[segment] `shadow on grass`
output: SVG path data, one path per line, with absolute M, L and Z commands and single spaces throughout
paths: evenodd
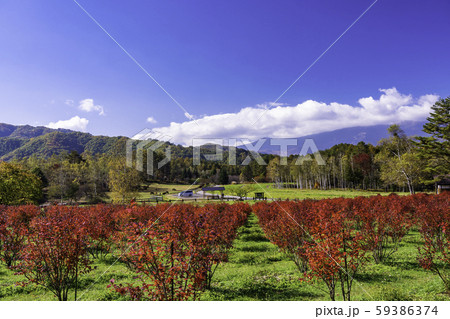
M 116 263 L 123 263 L 121 259 L 117 259 L 121 256 L 119 255 L 115 255 L 109 254 L 105 256 L 102 256 L 104 257 L 94 259 L 95 262 L 99 264 L 108 265 L 108 266 L 112 265 Z
M 98 285 L 101 286 L 105 286 L 105 287 L 110 284 L 110 280 L 113 279 L 117 281 L 118 280 L 126 278 L 131 278 L 128 274 L 116 273 L 107 273 L 102 275 L 101 273 L 96 274 L 91 272 L 90 276 L 86 276 L 86 275 L 79 277 L 78 284 L 78 288 L 81 290 L 91 288 L 92 284 L 93 285 L 92 289 L 93 288 Z
M 355 280 L 359 282 L 371 283 L 375 283 L 383 281 L 388 282 L 392 282 L 397 281 L 398 277 L 398 276 L 390 274 L 389 277 L 387 274 L 369 273 L 359 273 L 354 276 Z M 402 274 L 402 278 L 405 278 L 404 274 L 403 276 Z
M 241 228 L 239 231 L 238 235 L 251 234 L 253 232 L 251 228 L 249 227 L 247 228 Z
M 419 264 L 417 261 L 406 261 L 390 260 L 386 260 L 388 261 L 384 261 L 383 264 L 388 266 L 395 267 L 399 268 L 403 270 L 423 270 L 423 269 Z
M 283 260 L 285 259 L 280 256 L 271 256 L 266 258 L 268 262 L 278 262 Z
M 247 235 L 244 235 L 239 239 L 245 242 L 253 241 L 256 242 L 269 242 L 269 240 L 261 233 L 253 232 Z
M 0 277 L 9 277 L 7 276 L 12 275 L 12 273 L 8 273 L 8 271 L 6 270 L 1 269 L 0 272 Z
M 302 291 L 299 286 L 295 286 L 287 282 L 285 284 L 275 283 L 268 281 L 250 281 L 245 283 L 239 287 L 212 287 L 210 290 L 211 297 L 215 300 L 261 300 L 268 301 L 303 300 L 309 300 L 320 297 L 322 295 L 307 291 Z
M 269 250 L 270 250 L 270 248 L 264 245 L 247 245 L 249 246 L 244 246 L 239 248 L 240 251 L 245 252 L 265 252 Z

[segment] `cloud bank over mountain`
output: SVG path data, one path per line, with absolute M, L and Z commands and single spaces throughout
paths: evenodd
M 368 97 L 360 98 L 356 106 L 334 102 L 329 104 L 312 100 L 308 100 L 299 104 L 291 106 L 278 104 L 269 109 L 264 105 L 242 108 L 239 112 L 209 115 L 180 123 L 173 122 L 168 126 L 155 128 L 152 131 L 160 135 L 172 136 L 171 142 L 187 145 L 192 145 L 192 140 L 196 138 L 245 138 L 253 140 L 263 137 L 284 138 L 299 137 L 353 127 L 370 126 L 384 124 L 400 123 L 406 121 L 424 121 L 429 114 L 432 106 L 438 99 L 438 95 L 428 94 L 415 98 L 410 95 L 401 94 L 395 87 L 388 89 L 380 89 L 381 94 L 379 98 Z
M 55 122 L 50 122 L 46 127 L 54 129 L 56 129 L 60 128 L 73 130 L 77 131 L 86 132 L 87 126 L 89 124 L 89 120 L 85 118 L 80 118 L 79 116 L 75 116 L 67 120 L 62 120 Z

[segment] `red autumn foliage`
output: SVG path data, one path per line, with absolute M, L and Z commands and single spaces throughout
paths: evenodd
M 0 212 L 0 260 L 4 262 L 7 267 L 14 266 L 19 257 L 19 253 L 23 249 L 28 231 L 28 227 L 31 220 L 39 214 L 39 208 L 31 205 L 25 205 L 23 206 L 17 206 L 4 207 Z
M 422 267 L 435 273 L 441 278 L 444 284 L 446 291 L 450 291 L 450 253 L 449 249 L 450 245 L 450 196 L 447 192 L 439 195 L 417 198 L 415 202 L 418 218 L 420 222 L 418 227 L 424 241 L 423 247 L 419 247 L 419 252 L 418 261 Z
M 367 198 L 359 197 L 351 200 L 354 217 L 363 235 L 367 242 L 368 247 L 372 252 L 375 263 L 380 263 L 397 251 L 402 238 L 407 234 L 411 226 L 411 218 L 413 212 L 413 208 L 409 201 L 408 197 L 401 197 L 394 194 L 387 196 L 376 196 Z
M 357 273 L 366 261 L 367 243 L 363 234 L 357 227 L 352 215 L 351 206 L 351 200 L 347 199 L 319 200 L 314 208 L 318 218 L 310 227 L 310 233 L 313 241 L 307 246 L 306 253 L 311 271 L 306 274 L 308 278 L 319 278 L 327 285 L 331 299 L 335 301 L 336 287 L 339 282 L 343 300 L 351 300 L 351 291 L 354 278 Z
M 141 286 L 125 285 L 114 285 L 114 289 L 123 294 L 129 295 L 133 300 L 149 299 L 154 300 L 182 300 L 198 298 L 200 292 L 209 286 L 217 265 L 227 260 L 228 252 L 237 233 L 237 228 L 243 224 L 251 210 L 248 204 L 229 204 L 209 205 L 201 207 L 186 205 L 162 205 L 142 207 L 134 204 L 129 206 L 121 206 L 101 205 L 89 207 L 74 207 L 54 206 L 41 210 L 36 206 L 0 207 L 0 226 L 1 250 L 4 260 L 19 260 L 15 268 L 18 274 L 24 275 L 26 279 L 22 284 L 33 283 L 47 287 L 60 300 L 67 300 L 70 289 L 75 289 L 76 298 L 79 276 L 91 270 L 92 258 L 102 257 L 109 253 L 120 251 L 120 258 L 132 269 L 136 271 L 141 281 Z
M 419 249 L 419 262 L 424 268 L 432 271 L 439 275 L 448 291 L 450 283 L 449 224 L 449 194 L 433 195 L 420 194 L 401 197 L 393 194 L 389 196 L 361 197 L 350 199 L 338 199 L 314 201 L 266 203 L 255 204 L 253 208 L 267 237 L 292 259 L 308 279 L 319 278 L 327 285 L 331 300 L 335 299 L 337 284 L 340 284 L 343 300 L 350 300 L 351 287 L 354 276 L 366 260 L 366 252 L 371 251 L 375 262 L 381 262 L 393 254 L 398 248 L 399 244 L 411 227 L 418 226 L 424 240 L 424 246 Z
M 311 212 L 315 201 L 306 200 L 299 203 L 291 201 L 265 203 L 263 202 L 257 203 L 253 206 L 253 210 L 256 214 L 267 238 L 276 245 L 296 264 L 300 271 L 305 272 L 308 268 L 308 260 L 306 254 L 307 243 L 312 241 L 308 231 L 308 225 L 312 224 L 317 216 Z
M 116 242 L 122 253 L 121 258 L 136 272 L 141 282 L 140 286 L 111 284 L 115 290 L 123 295 L 127 295 L 133 300 L 178 300 L 197 299 L 200 292 L 209 285 L 216 266 L 221 262 L 226 261 L 228 251 L 236 235 L 237 228 L 244 223 L 251 209 L 247 204 L 221 205 L 207 205 L 200 207 L 189 205 L 159 205 L 152 207 L 134 207 L 125 209 L 121 214 L 129 221 L 116 236 Z
M 335 299 L 340 290 L 343 300 L 350 300 L 353 279 L 367 260 L 367 255 L 371 252 L 376 262 L 381 262 L 393 254 L 411 227 L 420 231 L 425 244 L 419 248 L 418 260 L 421 266 L 438 274 L 449 291 L 450 274 L 449 245 L 449 194 L 431 195 L 419 194 L 401 197 L 395 195 L 344 199 L 289 201 L 268 203 L 260 202 L 251 207 L 246 204 L 225 204 L 198 206 L 184 205 L 124 206 L 101 205 L 89 207 L 67 207 L 55 206 L 42 210 L 34 206 L 0 207 L 0 259 L 16 269 L 18 274 L 24 274 L 28 281 L 23 284 L 34 283 L 47 287 L 60 300 L 67 300 L 70 289 L 77 288 L 78 276 L 89 271 L 92 258 L 100 258 L 110 253 L 118 257 L 136 272 L 139 283 L 111 284 L 114 290 L 134 300 L 196 300 L 204 289 L 210 286 L 215 270 L 219 264 L 226 261 L 239 227 L 244 224 L 252 207 L 268 239 L 275 244 L 292 259 L 304 275 L 302 280 L 321 280 L 326 284 L 331 299 Z
M 23 284 L 33 283 L 44 286 L 52 292 L 60 301 L 67 301 L 70 288 L 75 287 L 75 301 L 77 295 L 78 275 L 90 271 L 90 262 L 87 251 L 88 245 L 87 226 L 87 222 L 82 210 L 74 207 L 53 206 L 46 211 L 45 216 L 36 217 L 31 221 L 28 232 L 27 240 L 20 254 L 20 260 L 16 268 L 17 274 L 24 275 L 27 280 Z
M 326 284 L 331 299 L 335 301 L 337 284 L 340 283 L 343 300 L 351 300 L 351 290 L 354 276 L 366 260 L 365 256 L 367 245 L 361 232 L 357 227 L 350 210 L 351 206 L 351 200 L 345 199 L 334 199 L 332 200 L 310 201 L 297 202 L 261 203 L 254 205 L 254 210 L 265 233 L 269 239 L 287 253 L 303 273 L 306 279 L 320 279 Z
M 88 208 L 90 209 L 83 213 L 86 220 L 86 229 L 89 239 L 88 251 L 93 258 L 100 258 L 104 257 L 111 252 L 113 241 L 113 237 L 117 227 L 116 222 L 114 217 L 117 211 L 122 208 L 120 206 L 106 205 L 99 205 Z

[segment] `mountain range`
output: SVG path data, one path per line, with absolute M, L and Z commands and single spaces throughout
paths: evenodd
M 36 127 L 28 125 L 23 125 L 17 126 L 9 124 L 0 123 L 0 160 L 22 159 L 34 155 L 41 157 L 48 157 L 54 154 L 58 154 L 64 151 L 76 151 L 79 153 L 88 152 L 94 155 L 100 153 L 109 153 L 117 150 L 118 148 L 123 146 L 128 137 L 119 136 L 115 137 L 101 136 L 95 136 L 91 134 L 74 131 L 66 129 L 52 129 L 40 126 Z M 390 125 L 378 125 L 367 127 L 356 127 L 306 136 L 299 138 L 295 138 L 297 145 L 291 146 L 287 149 L 289 154 L 299 154 L 306 139 L 312 139 L 319 150 L 324 150 L 341 143 L 356 144 L 361 141 L 375 145 L 377 144 L 379 140 L 388 136 L 387 129 Z M 406 122 L 401 124 L 402 129 L 410 136 L 415 135 L 425 135 L 422 131 L 423 122 Z M 270 138 L 266 138 L 265 142 L 258 151 L 259 153 L 272 154 L 279 154 L 281 148 L 276 145 L 271 145 Z M 179 154 L 183 153 L 183 156 L 189 156 L 192 149 L 177 146 Z M 240 146 L 241 150 L 246 150 L 246 146 Z
M 48 157 L 54 154 L 58 154 L 64 151 L 77 151 L 78 153 L 89 152 L 93 155 L 99 153 L 108 153 L 121 141 L 125 140 L 127 137 L 118 137 L 94 136 L 88 133 L 77 132 L 65 129 L 52 129 L 40 126 L 36 127 L 25 125 L 17 126 L 8 124 L 0 123 L 0 159 L 4 160 L 19 159 L 29 157 L 33 155 L 40 157 Z
M 319 150 L 323 150 L 328 149 L 335 145 L 342 143 L 351 144 L 356 144 L 361 141 L 375 145 L 382 139 L 388 137 L 388 129 L 390 125 L 375 125 L 377 126 L 357 127 L 348 128 L 327 132 L 305 136 L 293 139 L 296 140 L 296 145 L 288 146 L 288 155 L 295 155 L 300 154 L 300 152 L 306 139 L 312 139 Z M 404 122 L 399 124 L 408 136 L 420 136 L 427 135 L 422 130 L 424 122 Z M 266 136 L 266 140 L 258 150 L 259 153 L 280 155 L 280 145 L 271 145 L 271 139 Z M 256 146 L 256 141 L 251 144 Z M 241 146 L 242 148 L 246 148 L 245 146 Z

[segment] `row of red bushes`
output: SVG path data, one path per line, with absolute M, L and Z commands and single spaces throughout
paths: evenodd
M 254 205 L 253 209 L 268 239 L 288 255 L 309 280 L 318 279 L 323 281 L 328 288 L 330 298 L 334 301 L 339 287 L 344 300 L 350 300 L 353 281 L 356 274 L 370 257 L 378 264 L 394 253 L 402 239 L 413 226 L 420 231 L 425 244 L 419 248 L 418 262 L 426 269 L 432 270 L 441 277 L 447 290 L 450 290 L 450 257 L 449 253 L 450 233 L 450 198 L 449 194 L 435 195 L 420 194 L 411 196 L 398 196 L 393 194 L 389 196 L 359 197 L 351 199 L 340 198 L 335 199 L 274 202 L 270 203 L 261 202 Z
M 154 206 L 116 206 L 100 205 L 88 208 L 55 206 L 45 209 L 34 206 L 0 207 L 0 258 L 9 267 L 16 270 L 16 274 L 23 275 L 26 279 L 22 284 L 34 283 L 45 286 L 60 300 L 68 300 L 69 289 L 74 289 L 76 300 L 79 276 L 90 271 L 93 259 L 100 258 L 112 253 L 137 273 L 140 285 L 136 286 L 132 284 L 118 285 L 113 282 L 111 286 L 118 292 L 135 300 L 182 300 L 198 298 L 200 292 L 210 284 L 216 266 L 227 259 L 227 254 L 237 233 L 237 229 L 245 222 L 252 209 L 246 204 L 226 204 L 198 206 L 165 204 Z
M 400 197 L 395 195 L 338 199 L 272 202 L 260 202 L 251 207 L 246 204 L 229 204 L 207 205 L 202 207 L 190 205 L 124 206 L 64 207 L 58 206 L 42 209 L 35 206 L 0 207 L 0 259 L 9 267 L 25 277 L 23 284 L 35 283 L 47 287 L 60 300 L 68 300 L 69 289 L 74 289 L 76 300 L 79 276 L 90 271 L 93 259 L 112 254 L 137 273 L 138 285 L 110 283 L 113 290 L 134 300 L 178 300 L 197 299 L 200 293 L 209 286 L 217 265 L 225 261 L 239 228 L 245 221 L 252 210 L 257 216 L 266 236 L 292 259 L 303 273 L 305 280 L 321 279 L 328 288 L 331 300 L 335 299 L 339 286 L 344 300 L 350 300 L 353 278 L 370 257 L 377 263 L 382 262 L 396 251 L 402 239 L 413 226 L 420 231 L 424 243 L 419 249 L 418 262 L 425 268 L 433 271 L 441 277 L 448 291 L 449 287 L 450 197 L 447 193 L 438 196 L 420 194 L 411 196 Z

